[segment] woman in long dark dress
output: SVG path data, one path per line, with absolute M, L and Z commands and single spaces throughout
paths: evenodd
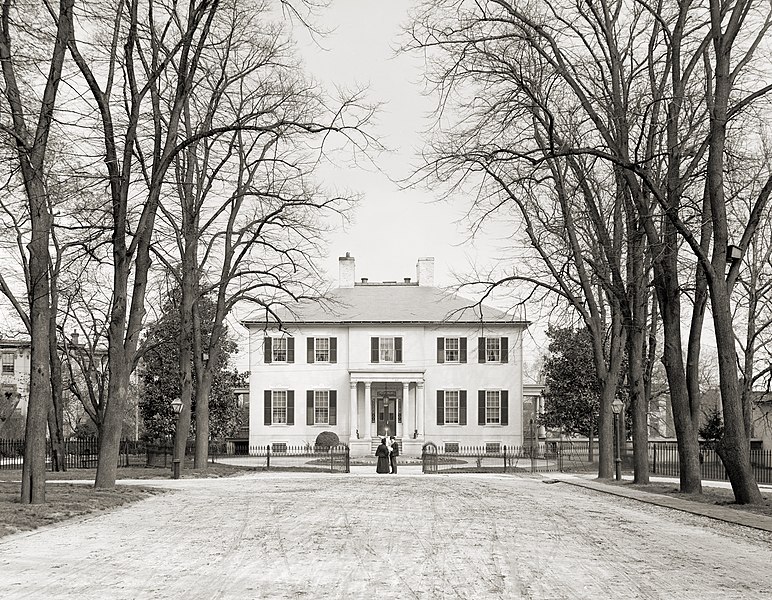
M 380 474 L 384 473 L 388 474 L 390 469 L 389 462 L 389 451 L 386 443 L 386 439 L 382 437 L 381 442 L 374 455 L 377 457 L 377 463 L 376 472 Z

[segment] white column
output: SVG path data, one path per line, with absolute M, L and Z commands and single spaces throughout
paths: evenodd
M 357 440 L 358 420 L 357 381 L 350 381 L 350 401 L 349 422 L 350 440 Z
M 366 422 L 368 423 L 368 427 L 364 429 L 369 430 L 371 438 L 376 436 L 377 434 L 376 430 L 377 424 L 372 422 L 371 417 L 373 410 L 371 392 L 371 382 L 365 382 L 365 405 L 367 413 L 366 414 Z
M 396 435 L 400 438 L 404 437 L 405 427 L 408 413 L 409 395 L 409 382 L 403 382 L 403 391 L 401 405 L 401 410 L 402 422 L 397 421 L 397 431 Z M 410 429 L 406 430 L 410 433 Z
M 424 416 L 425 418 L 425 389 L 424 382 L 417 382 L 416 391 L 416 429 L 418 430 L 419 438 L 423 439 L 425 435 Z

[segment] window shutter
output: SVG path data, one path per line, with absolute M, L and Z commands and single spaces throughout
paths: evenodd
M 371 363 L 379 363 L 379 337 L 371 337 Z
M 478 363 L 486 363 L 486 338 L 481 336 L 478 340 Z
M 314 415 L 314 390 L 307 390 L 306 395 L 306 418 L 307 416 L 306 423 L 308 426 L 314 425 L 315 416 Z
M 460 363 L 467 363 L 467 337 L 461 337 L 459 341 L 460 351 L 459 355 L 460 357 Z
M 467 394 L 466 390 L 460 390 L 459 395 L 459 425 L 467 425 Z
M 310 336 L 307 340 L 307 363 L 311 364 L 315 362 L 315 353 L 314 338 Z
M 437 337 L 437 363 L 444 363 L 445 359 L 444 342 L 444 337 Z
M 437 390 L 437 425 L 445 425 L 444 416 L 444 390 Z
M 337 390 L 329 390 L 329 425 L 336 425 L 337 421 Z
M 486 418 L 485 411 L 486 405 L 485 390 L 478 390 L 478 425 L 484 426 L 486 422 Z
M 337 337 L 329 337 L 329 363 L 337 363 Z
M 394 337 L 395 357 L 395 363 L 402 363 L 402 337 Z
M 294 338 L 290 337 L 287 340 L 287 363 L 294 363 L 294 355 L 295 357 L 294 350 L 295 350 L 294 345 Z
M 268 426 L 272 424 L 272 417 L 271 394 L 271 390 L 264 390 L 264 425 Z
M 287 390 L 287 425 L 294 425 L 294 390 Z
M 508 337 L 500 337 L 500 343 L 501 363 L 508 363 Z
M 508 425 L 508 390 L 503 390 L 500 392 L 501 400 L 501 412 L 500 421 L 501 425 Z
M 268 364 L 272 362 L 272 339 L 266 335 L 264 338 L 264 363 Z

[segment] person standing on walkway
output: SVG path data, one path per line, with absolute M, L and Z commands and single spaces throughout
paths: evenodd
M 376 472 L 380 474 L 389 474 L 389 450 L 386 444 L 386 438 L 382 438 L 380 444 L 375 453 L 377 460 Z
M 392 435 L 390 439 L 391 443 L 390 463 L 391 469 L 391 474 L 397 474 L 397 458 L 399 455 L 399 446 L 397 440 Z

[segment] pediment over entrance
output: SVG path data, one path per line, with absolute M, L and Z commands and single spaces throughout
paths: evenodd
M 351 383 L 372 383 L 377 382 L 412 383 L 412 382 L 424 384 L 424 371 L 407 371 L 383 370 L 379 371 L 371 370 L 362 371 L 350 371 L 350 379 Z

